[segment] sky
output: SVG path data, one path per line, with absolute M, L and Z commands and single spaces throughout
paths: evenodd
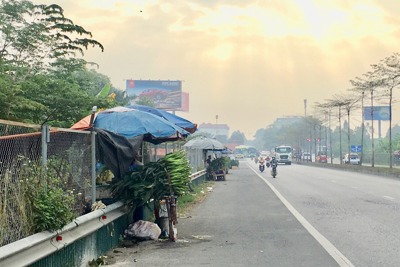
M 312 113 L 315 102 L 322 103 L 336 95 L 346 95 L 351 85 L 349 81 L 371 70 L 370 66 L 399 51 L 400 31 L 400 0 L 262 0 L 256 1 L 246 0 L 171 0 L 34 0 L 35 4 L 59 4 L 64 10 L 64 15 L 93 34 L 93 38 L 104 45 L 104 53 L 97 48 L 91 48 L 85 52 L 85 60 L 99 64 L 98 72 L 110 77 L 112 85 L 124 91 L 126 79 L 163 80 L 182 80 L 182 91 L 190 93 L 190 112 L 177 112 L 178 115 L 199 124 L 206 123 L 228 124 L 231 133 L 239 130 L 250 140 L 258 129 L 268 127 L 279 117 L 301 116 Z M 304 99 L 308 99 L 305 111 Z M 398 118 L 393 114 L 394 124 Z

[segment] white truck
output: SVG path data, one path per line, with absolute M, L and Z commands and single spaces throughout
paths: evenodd
M 287 145 L 280 145 L 282 146 L 275 147 L 274 151 L 275 153 L 276 161 L 277 159 L 278 163 L 283 163 L 289 165 L 291 165 L 292 159 L 292 155 L 293 149 L 291 146 Z

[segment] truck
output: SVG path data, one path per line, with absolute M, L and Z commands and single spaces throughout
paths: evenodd
M 292 154 L 293 150 L 292 146 L 288 145 L 282 145 L 275 147 L 275 149 L 274 150 L 276 159 L 278 162 L 279 163 L 283 163 L 287 165 L 291 165 L 292 161 Z

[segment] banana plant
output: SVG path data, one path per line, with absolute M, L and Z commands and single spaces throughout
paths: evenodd
M 184 151 L 180 150 L 169 154 L 155 162 L 149 162 L 139 168 L 133 172 L 126 175 L 120 180 L 115 181 L 111 186 L 111 190 L 115 198 L 123 201 L 134 208 L 148 203 L 150 199 L 154 199 L 156 204 L 157 203 L 166 196 L 171 195 L 179 196 L 189 191 L 189 187 L 191 170 L 190 164 Z

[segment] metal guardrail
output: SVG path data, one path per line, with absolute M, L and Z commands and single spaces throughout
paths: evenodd
M 54 232 L 43 232 L 32 235 L 4 246 L 0 247 L 0 266 L 15 267 L 28 266 L 44 258 L 61 250 L 75 242 L 95 232 L 101 228 L 112 223 L 119 218 L 127 214 L 124 204 L 121 202 L 117 202 L 102 209 L 96 210 L 88 214 L 79 217 L 72 222 L 65 226 L 62 230 Z M 201 179 L 207 172 L 203 170 L 195 173 L 190 176 L 192 182 Z
M 206 170 L 201 170 L 203 171 L 199 171 L 194 173 L 190 176 L 191 180 L 192 181 L 197 179 L 202 176 L 206 174 Z
M 96 210 L 88 214 L 79 217 L 59 231 L 53 232 L 44 232 L 38 233 L 1 247 L 0 248 L 0 266 L 15 267 L 27 266 L 57 251 L 62 249 L 70 244 L 110 223 L 120 217 L 126 214 L 124 210 L 124 205 L 121 201 L 108 206 L 104 209 Z

